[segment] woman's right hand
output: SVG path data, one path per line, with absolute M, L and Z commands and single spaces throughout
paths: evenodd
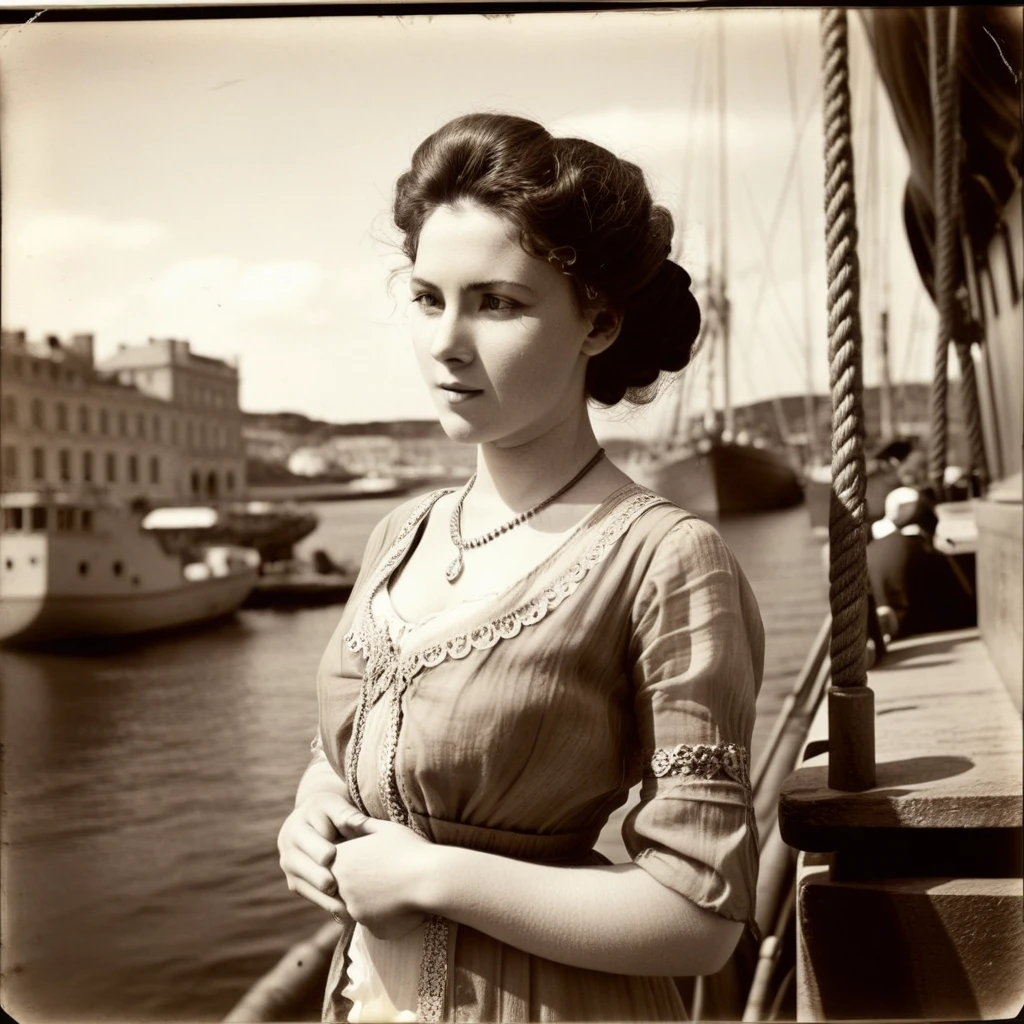
M 339 794 L 327 790 L 314 793 L 298 804 L 282 825 L 278 836 L 279 862 L 287 880 L 288 888 L 317 906 L 338 917 L 347 915 L 345 905 L 337 896 L 337 883 L 330 869 L 336 854 L 336 844 L 342 838 L 335 823 L 345 822 L 353 812 L 351 805 Z

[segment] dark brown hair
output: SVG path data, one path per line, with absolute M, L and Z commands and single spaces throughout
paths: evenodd
M 640 168 L 593 143 L 573 138 L 554 138 L 538 123 L 512 115 L 479 113 L 454 118 L 422 142 L 413 155 L 411 166 L 397 181 L 393 209 L 394 222 L 403 235 L 403 252 L 415 262 L 420 232 L 428 216 L 437 208 L 470 200 L 505 217 L 518 229 L 522 246 L 531 255 L 550 259 L 570 277 L 581 310 L 599 298 L 623 314 L 622 330 L 614 344 L 589 360 L 586 377 L 587 396 L 607 406 L 624 399 L 638 405 L 653 398 L 659 373 L 681 370 L 689 362 L 700 327 L 700 311 L 685 270 L 669 259 L 674 221 L 666 208 L 654 204 Z

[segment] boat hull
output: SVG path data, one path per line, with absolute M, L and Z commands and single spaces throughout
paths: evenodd
M 683 508 L 703 515 L 720 516 L 740 515 L 786 508 L 800 504 L 804 499 L 804 492 L 797 475 L 784 456 L 770 450 L 732 443 L 715 443 L 706 451 L 664 460 L 638 469 L 635 475 L 638 481 Z
M 258 582 L 258 570 L 253 568 L 230 576 L 190 582 L 170 590 L 129 595 L 94 596 L 64 595 L 49 593 L 36 596 L 4 597 L 0 602 L 0 642 L 15 644 L 33 644 L 78 639 L 136 635 L 187 626 L 215 619 L 232 613 L 240 607 Z

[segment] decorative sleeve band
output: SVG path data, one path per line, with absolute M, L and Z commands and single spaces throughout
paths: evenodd
M 747 750 L 735 744 L 680 744 L 673 748 L 659 748 L 654 751 L 649 762 L 650 773 L 659 778 L 671 775 L 704 779 L 729 778 L 741 784 L 749 790 L 750 786 Z

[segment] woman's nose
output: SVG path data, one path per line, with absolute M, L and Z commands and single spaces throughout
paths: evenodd
M 456 309 L 449 308 L 437 319 L 430 346 L 430 355 L 439 362 L 459 361 L 464 362 L 472 358 L 472 342 L 471 333 L 468 326 Z

